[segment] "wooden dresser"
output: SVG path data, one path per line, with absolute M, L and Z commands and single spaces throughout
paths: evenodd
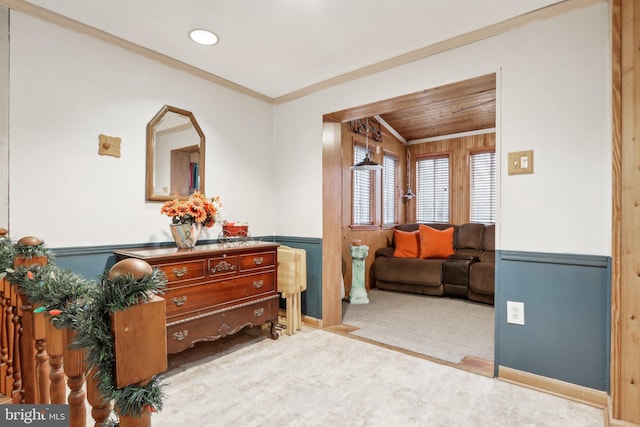
M 115 250 L 117 261 L 127 258 L 138 258 L 163 271 L 168 280 L 164 297 L 166 302 L 167 351 L 171 354 L 180 352 L 200 341 L 212 341 L 238 332 L 248 326 L 255 326 L 270 322 L 271 339 L 278 339 L 276 328 L 279 308 L 279 295 L 277 291 L 277 243 L 243 242 L 199 245 L 192 249 L 158 248 Z

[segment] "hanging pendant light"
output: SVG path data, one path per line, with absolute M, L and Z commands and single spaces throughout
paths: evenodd
M 356 164 L 351 167 L 352 170 L 378 170 L 382 169 L 382 165 L 377 164 L 369 158 L 368 142 L 369 130 L 369 120 L 367 117 L 366 122 L 365 140 L 366 142 L 366 151 L 365 158 L 360 162 Z
M 406 164 L 407 176 L 407 190 L 403 197 L 404 198 L 408 200 L 412 200 L 415 196 L 415 194 L 411 188 L 411 162 L 410 151 L 408 147 L 407 148 L 407 160 Z

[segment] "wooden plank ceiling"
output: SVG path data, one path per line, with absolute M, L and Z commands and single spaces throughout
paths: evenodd
M 325 115 L 325 121 L 344 122 L 369 117 L 379 116 L 383 120 L 409 143 L 418 142 L 423 139 L 491 128 L 495 128 L 496 112 L 496 82 L 495 73 L 430 89 L 428 89 L 399 97 Z

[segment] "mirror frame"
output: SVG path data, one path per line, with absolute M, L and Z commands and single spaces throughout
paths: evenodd
M 205 137 L 192 112 L 179 108 L 168 105 L 165 105 L 152 119 L 147 125 L 146 132 L 147 136 L 146 151 L 146 201 L 166 201 L 175 199 L 177 196 L 154 194 L 154 174 L 155 138 L 156 135 L 155 128 L 166 113 L 171 112 L 187 117 L 190 121 L 200 138 L 199 151 L 199 185 L 198 192 L 205 194 L 204 188 L 205 168 Z M 187 196 L 178 196 L 186 198 Z

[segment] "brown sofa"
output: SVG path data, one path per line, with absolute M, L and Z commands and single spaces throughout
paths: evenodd
M 426 259 L 418 258 L 394 257 L 395 241 L 392 239 L 391 245 L 376 251 L 373 266 L 376 287 L 389 290 L 464 298 L 479 302 L 490 304 L 494 303 L 495 273 L 495 226 L 472 223 L 459 225 L 445 224 L 424 224 L 441 231 L 450 227 L 454 227 L 453 242 L 454 254 L 446 258 L 432 258 Z M 399 224 L 396 229 L 407 232 L 418 230 L 419 223 Z

